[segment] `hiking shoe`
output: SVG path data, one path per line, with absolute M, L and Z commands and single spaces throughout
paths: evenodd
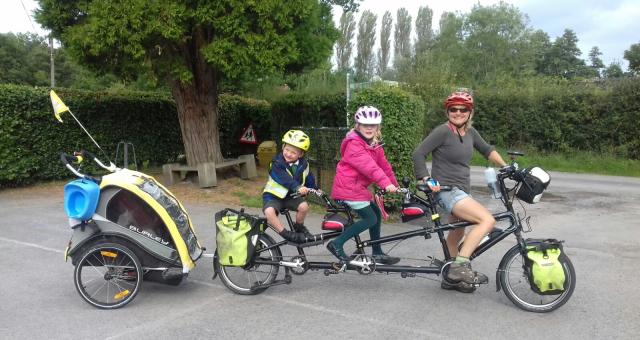
M 470 284 L 484 284 L 488 283 L 488 277 L 482 273 L 478 273 L 472 270 L 470 262 L 459 263 L 454 261 L 450 266 L 450 267 L 447 273 L 447 278 L 449 281 L 457 283 L 461 281 Z
M 288 230 L 284 229 L 283 231 L 279 233 L 281 237 L 290 242 L 296 243 L 298 244 L 305 243 L 306 241 L 306 237 L 303 233 L 295 232 Z
M 381 254 L 373 254 L 372 256 L 375 261 L 375 263 L 384 264 L 390 265 L 398 263 L 400 259 L 401 258 L 392 256 L 383 253 Z
M 456 290 L 463 293 L 471 293 L 475 291 L 475 287 L 471 284 L 466 283 L 461 281 L 462 282 L 454 283 L 450 283 L 445 279 L 444 278 L 441 282 L 441 288 L 447 290 Z
M 350 261 L 349 257 L 347 256 L 343 249 L 338 249 L 335 245 L 333 241 L 331 241 L 327 244 L 326 248 L 338 259 L 342 262 L 346 262 L 345 263 Z
M 309 231 L 307 227 L 302 224 L 296 223 L 293 226 L 294 231 L 299 233 L 303 233 L 309 240 L 314 239 L 314 235 Z

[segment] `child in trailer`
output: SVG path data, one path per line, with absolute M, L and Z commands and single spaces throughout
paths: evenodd
M 382 115 L 375 107 L 365 106 L 359 108 L 354 115 L 355 123 L 354 129 L 349 132 L 343 140 L 340 148 L 341 158 L 337 166 L 331 194 L 333 199 L 347 204 L 360 216 L 360 220 L 344 230 L 340 236 L 327 244 L 327 249 L 343 263 L 349 262 L 349 258 L 343 250 L 343 246 L 346 241 L 368 229 L 371 240 L 380 239 L 381 219 L 381 210 L 372 202 L 373 196 L 367 187 L 374 183 L 388 192 L 397 192 L 398 183 L 392 168 L 386 158 L 382 145 L 380 127 L 382 120 Z M 384 254 L 378 243 L 372 246 L 372 256 L 377 263 L 386 264 L 395 264 L 401 259 Z
M 270 164 L 269 177 L 263 192 L 263 211 L 270 226 L 286 240 L 295 243 L 303 243 L 314 238 L 304 224 L 305 218 L 309 210 L 309 206 L 304 197 L 308 192 L 310 188 L 316 189 L 314 177 L 309 170 L 309 164 L 303 156 L 310 146 L 310 138 L 301 130 L 289 130 L 283 137 L 282 153 L 275 156 Z M 284 208 L 296 211 L 294 231 L 287 230 L 278 217 L 279 212 Z

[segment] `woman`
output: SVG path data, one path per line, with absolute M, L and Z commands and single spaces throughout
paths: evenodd
M 469 258 L 480 242 L 494 227 L 495 220 L 487 209 L 470 196 L 470 162 L 474 149 L 478 150 L 483 156 L 497 165 L 502 166 L 507 165 L 493 146 L 489 145 L 471 125 L 474 109 L 474 102 L 471 94 L 463 91 L 456 91 L 447 97 L 444 104 L 447 121 L 432 130 L 412 154 L 416 178 L 426 182 L 430 189 L 436 192 L 436 199 L 439 205 L 451 215 L 453 219 L 465 220 L 474 223 L 473 227 L 465 237 L 464 227 L 452 230 L 447 235 L 447 245 L 450 255 L 455 259 L 449 269 L 446 277 L 451 284 L 443 280 L 442 289 L 455 289 L 465 292 L 473 292 L 473 283 L 488 283 L 488 277 L 472 270 Z M 425 158 L 432 153 L 432 171 L 430 175 L 425 163 Z M 453 187 L 452 191 L 440 192 L 440 184 Z M 464 236 L 466 241 L 458 254 L 457 248 L 459 243 Z

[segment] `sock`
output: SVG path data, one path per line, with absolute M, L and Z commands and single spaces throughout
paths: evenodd
M 470 262 L 469 258 L 458 255 L 455 260 L 454 262 L 457 263 L 463 263 Z

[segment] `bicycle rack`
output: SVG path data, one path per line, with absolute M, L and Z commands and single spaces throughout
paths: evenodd
M 129 154 L 129 146 L 132 150 L 133 154 L 133 159 L 136 172 L 138 170 L 137 161 L 134 144 L 130 142 L 120 141 L 117 145 L 115 160 L 114 160 L 117 166 L 118 162 L 118 157 L 120 150 L 121 145 L 122 145 L 123 151 L 123 168 L 128 168 Z

